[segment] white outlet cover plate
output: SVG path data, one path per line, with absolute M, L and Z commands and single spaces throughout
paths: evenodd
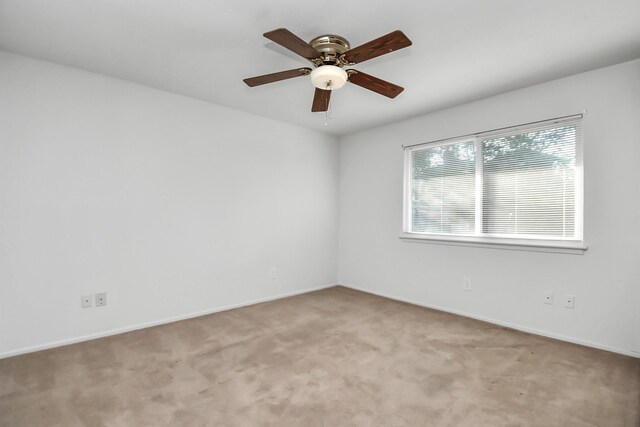
M 92 306 L 92 295 L 83 295 L 81 298 L 81 307 L 83 308 L 87 308 Z
M 106 292 L 101 292 L 103 293 L 96 293 L 95 296 L 95 303 L 96 307 L 103 306 L 107 305 L 107 297 Z
M 566 295 L 565 298 L 565 307 L 573 309 L 575 304 L 575 297 L 572 295 Z

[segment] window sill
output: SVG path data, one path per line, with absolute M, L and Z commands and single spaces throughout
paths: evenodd
M 462 236 L 430 235 L 415 233 L 403 233 L 398 237 L 402 240 L 407 242 L 422 243 L 439 244 L 459 246 L 478 247 L 497 249 L 527 251 L 571 254 L 582 255 L 588 249 L 583 241 L 562 241 L 513 239 L 485 238 Z

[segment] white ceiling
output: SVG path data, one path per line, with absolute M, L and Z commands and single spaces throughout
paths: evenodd
M 0 49 L 95 72 L 334 134 L 341 135 L 552 79 L 640 57 L 640 0 L 400 0 L 388 1 L 352 0 L 335 1 L 253 0 L 0 0 Z M 252 88 L 243 85 L 242 78 L 310 65 L 305 60 L 262 37 L 263 33 L 284 26 L 306 41 L 325 33 L 344 35 L 354 47 L 399 28 L 413 41 L 413 46 L 360 64 L 355 68 L 405 87 L 405 91 L 392 100 L 350 84 L 332 94 L 333 120 L 324 128 L 324 114 L 310 112 L 313 89 L 307 76 Z

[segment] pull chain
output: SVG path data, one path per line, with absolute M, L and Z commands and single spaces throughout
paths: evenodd
M 327 110 L 325 112 L 325 120 L 323 124 L 323 126 L 328 127 L 329 123 L 329 121 L 332 117 L 331 107 L 331 103 L 329 102 L 327 106 Z M 329 80 L 326 84 L 326 90 L 331 90 L 331 80 Z

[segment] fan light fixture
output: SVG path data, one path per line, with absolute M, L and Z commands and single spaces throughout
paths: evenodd
M 334 65 L 323 65 L 314 69 L 310 74 L 311 82 L 317 89 L 330 90 L 338 89 L 345 85 L 349 76 L 346 71 Z

